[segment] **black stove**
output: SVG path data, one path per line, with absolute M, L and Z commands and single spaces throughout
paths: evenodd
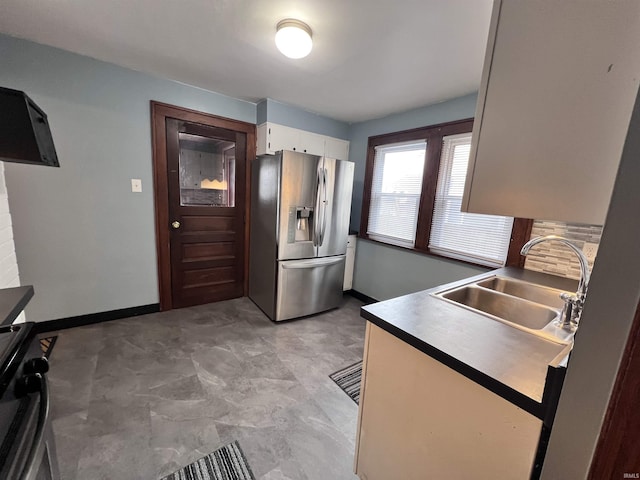
M 38 479 L 58 479 L 57 463 L 49 416 L 49 399 L 46 376 L 49 367 L 47 359 L 43 357 L 39 343 L 35 337 L 35 331 L 33 322 L 0 327 L 0 478 L 13 478 L 25 480 Z
M 21 324 L 4 326 L 0 327 L 0 399 L 2 399 L 8 386 L 17 372 L 35 334 L 34 333 L 33 323 L 25 323 Z

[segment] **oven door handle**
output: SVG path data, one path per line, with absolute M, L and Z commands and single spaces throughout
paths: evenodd
M 28 457 L 23 471 L 21 476 L 21 480 L 35 480 L 38 473 L 39 465 L 39 454 L 44 447 L 43 443 L 46 425 L 48 420 L 49 412 L 49 403 L 50 405 L 48 386 L 46 376 L 39 373 L 34 374 L 40 379 L 40 389 L 39 387 L 40 399 L 38 418 L 36 430 Z

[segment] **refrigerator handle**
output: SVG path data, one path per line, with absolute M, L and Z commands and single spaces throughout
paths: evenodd
M 344 261 L 344 254 L 336 257 L 321 258 L 308 260 L 294 261 L 290 261 L 280 262 L 281 268 L 285 270 L 292 269 L 307 269 L 320 267 L 324 267 L 332 265 L 337 264 Z
M 320 246 L 323 245 L 325 235 L 326 227 L 326 221 L 327 197 L 327 169 L 323 167 L 322 172 L 323 179 L 322 181 L 323 185 L 322 206 L 322 223 L 320 237 Z
M 321 203 L 321 190 L 320 169 L 318 169 L 317 176 L 316 197 L 313 215 L 313 231 L 312 235 L 313 245 L 315 247 L 319 245 L 319 218 Z

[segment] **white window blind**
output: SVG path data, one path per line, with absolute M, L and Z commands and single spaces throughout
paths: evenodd
M 471 133 L 444 137 L 429 243 L 430 251 L 443 255 L 493 267 L 504 265 L 507 256 L 513 222 L 512 217 L 465 213 L 460 212 L 471 145 Z
M 370 238 L 387 243 L 408 247 L 414 247 L 426 150 L 426 141 L 416 141 L 383 145 L 375 148 L 375 153 L 367 234 Z

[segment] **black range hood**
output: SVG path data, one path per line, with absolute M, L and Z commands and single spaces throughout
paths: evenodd
M 47 116 L 24 92 L 16 90 L 0 87 L 0 161 L 60 167 L 49 127 Z

